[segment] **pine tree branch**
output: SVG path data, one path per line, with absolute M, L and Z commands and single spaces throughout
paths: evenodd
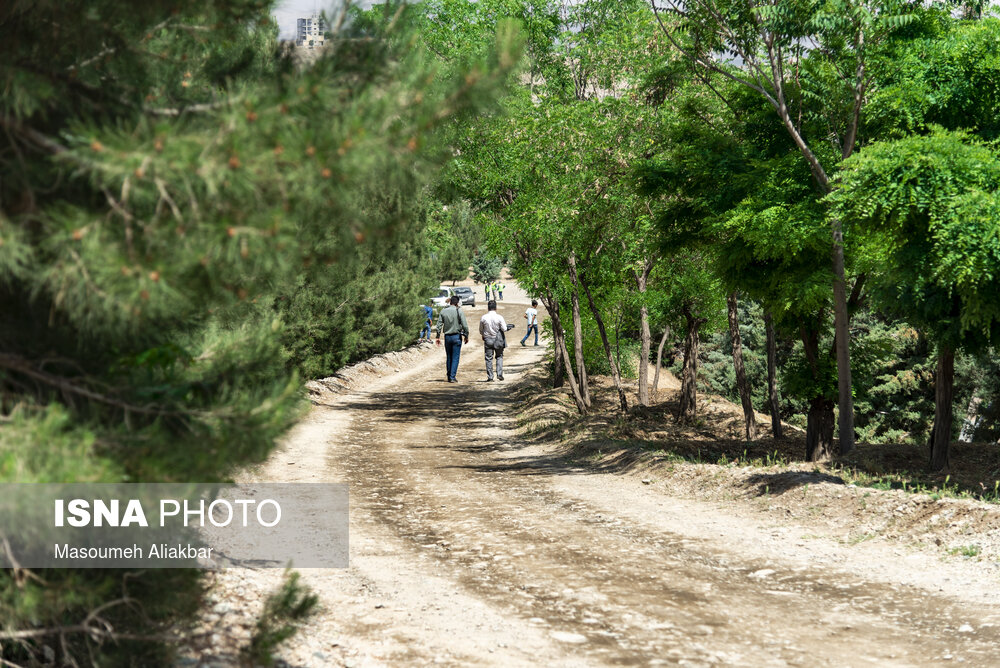
M 144 112 L 159 116 L 175 117 L 187 112 L 196 113 L 211 111 L 225 107 L 230 106 L 239 101 L 239 98 L 235 98 L 213 103 L 204 103 L 194 104 L 182 107 L 168 108 L 161 108 L 145 107 Z
M 37 146 L 44 149 L 53 154 L 59 154 L 68 151 L 66 147 L 53 139 L 23 124 L 15 118 L 4 115 L 0 117 L 0 123 L 4 128 L 22 136 Z
M 154 407 L 140 406 L 103 394 L 82 386 L 67 378 L 40 370 L 28 360 L 20 356 L 7 353 L 0 353 L 0 367 L 23 374 L 48 386 L 107 405 L 113 406 L 127 411 L 145 415 L 161 416 L 172 415 L 180 415 L 178 411 L 166 410 Z

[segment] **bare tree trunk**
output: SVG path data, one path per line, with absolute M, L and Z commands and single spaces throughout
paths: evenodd
M 806 448 L 806 461 L 825 461 L 833 457 L 834 403 L 822 395 L 811 398 L 807 419 Z M 803 327 L 801 334 L 804 353 L 814 376 L 818 381 L 819 367 L 819 338 L 816 331 L 808 331 Z
M 782 427 L 780 417 L 780 404 L 777 384 L 776 369 L 776 339 L 773 321 L 770 311 L 765 311 L 764 315 L 766 331 L 768 389 L 771 418 L 772 434 L 775 439 L 782 437 Z
M 664 347 L 670 332 L 670 328 L 668 324 L 665 328 L 658 345 L 656 367 L 654 375 L 653 388 L 653 393 L 657 392 L 662 362 L 662 356 Z
M 834 427 L 833 402 L 823 397 L 811 398 L 807 419 L 806 452 L 806 459 L 811 462 L 824 461 L 831 459 L 833 455 L 833 431 Z
M 977 391 L 973 393 L 967 407 L 958 439 L 959 442 L 965 442 L 969 443 L 974 442 L 976 429 L 980 423 L 982 418 L 983 402 Z
M 833 243 L 832 256 L 833 260 L 834 280 L 833 284 L 836 346 L 838 377 L 838 395 L 839 415 L 838 419 L 840 450 L 841 456 L 848 453 L 854 448 L 854 423 L 850 355 L 849 313 L 847 304 L 843 239 L 840 221 L 835 219 L 832 222 Z
M 583 401 L 572 367 L 565 341 L 565 334 L 561 324 L 558 302 L 549 292 L 545 304 L 551 320 L 556 351 L 556 355 L 561 355 L 566 378 L 569 382 L 572 395 L 581 415 L 587 414 L 587 408 Z
M 580 283 L 583 287 L 588 300 L 588 304 L 597 324 L 602 343 L 612 372 L 612 376 L 619 398 L 620 407 L 623 413 L 628 413 L 628 407 L 627 398 L 622 383 L 621 376 L 613 355 L 603 319 L 598 308 L 597 308 L 588 285 L 581 278 Z
M 641 406 L 650 406 L 648 370 L 651 342 L 648 307 L 645 303 L 645 296 L 649 274 L 655 265 L 656 259 L 655 255 L 646 260 L 641 271 L 632 271 L 640 297 L 643 301 L 640 312 L 640 356 L 638 372 L 638 399 Z
M 577 377 L 579 383 L 584 404 L 589 408 L 591 404 L 588 376 L 585 364 L 583 346 L 582 325 L 581 321 L 578 284 L 575 253 L 571 251 L 567 261 L 569 274 L 572 284 L 571 300 L 574 342 L 574 353 L 576 365 Z
M 755 441 L 757 434 L 757 426 L 752 404 L 751 390 L 747 380 L 743 360 L 741 335 L 739 329 L 737 291 L 732 291 L 727 298 L 727 306 L 730 337 L 731 337 L 733 362 L 736 379 L 737 387 L 741 400 L 744 416 L 746 441 Z
M 565 382 L 565 375 L 562 357 L 559 350 L 555 348 L 554 353 L 554 363 L 553 384 L 553 388 L 562 388 Z
M 621 358 L 621 327 L 624 315 L 624 309 L 619 309 L 615 316 L 615 325 L 614 330 L 616 342 L 615 349 L 615 357 L 618 369 L 622 369 Z
M 648 309 L 645 303 L 641 308 L 640 314 L 641 318 L 640 341 L 640 356 L 638 374 L 638 380 L 639 386 L 638 399 L 641 406 L 650 406 L 649 380 L 648 365 L 651 347 L 651 336 L 649 324 Z
M 699 330 L 705 320 L 694 317 L 689 308 L 685 306 L 682 310 L 686 320 L 687 330 L 684 346 L 684 356 L 679 414 L 682 419 L 693 419 L 697 413 L 697 380 L 699 345 Z
M 937 370 L 935 381 L 935 420 L 932 435 L 930 454 L 930 467 L 932 471 L 946 471 L 949 466 L 949 449 L 953 417 L 954 355 L 954 350 L 946 344 L 939 344 Z

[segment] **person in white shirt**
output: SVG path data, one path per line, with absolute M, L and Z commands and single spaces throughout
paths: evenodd
M 526 309 L 524 317 L 527 321 L 527 330 L 525 335 L 521 341 L 521 345 L 524 346 L 533 329 L 535 334 L 534 345 L 538 347 L 538 313 L 537 309 L 538 303 L 534 298 L 531 302 L 531 308 Z
M 494 372 L 493 368 L 495 359 L 496 376 L 500 381 L 504 380 L 503 371 L 503 354 L 506 344 L 505 333 L 509 328 L 503 317 L 496 312 L 496 300 L 489 300 L 487 305 L 488 311 L 481 319 L 479 326 L 479 330 L 484 342 L 485 360 L 487 376 L 487 382 L 492 382 L 494 378 Z

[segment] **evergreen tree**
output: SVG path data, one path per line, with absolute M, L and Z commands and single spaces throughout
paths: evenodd
M 0 6 L 0 127 L 0 416 L 0 481 L 209 481 L 226 479 L 237 466 L 263 459 L 300 411 L 299 382 L 281 338 L 286 325 L 270 306 L 272 299 L 324 281 L 365 293 L 372 272 L 409 253 L 411 201 L 445 156 L 434 130 L 486 102 L 517 57 L 506 48 L 511 35 L 501 36 L 499 53 L 454 77 L 441 77 L 437 66 L 391 23 L 344 25 L 313 63 L 299 64 L 277 45 L 269 4 L 260 0 L 151 0 L 138 4 L 101 0 L 85 3 L 5 3 Z M 121 602 L 122 576 L 114 571 L 57 570 L 36 579 L 10 571 L 0 574 L 0 640 L 4 661 L 30 663 L 46 642 L 63 648 L 60 661 L 153 665 L 166 659 L 162 647 L 141 639 L 188 615 L 199 591 L 197 573 L 153 570 L 131 578 Z M 357 331 L 360 338 L 381 326 L 374 318 Z M 399 314 L 381 313 L 387 322 L 402 322 Z
M 499 280 L 502 268 L 502 261 L 498 258 L 490 254 L 486 248 L 480 248 L 472 264 L 472 275 L 475 282 L 484 284 Z

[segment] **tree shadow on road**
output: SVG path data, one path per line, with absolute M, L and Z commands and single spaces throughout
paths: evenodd
M 750 476 L 746 481 L 747 487 L 757 487 L 757 496 L 774 495 L 779 495 L 801 486 L 814 484 L 827 483 L 843 485 L 847 483 L 840 477 L 816 471 L 786 471 L 788 472 L 761 473 Z

